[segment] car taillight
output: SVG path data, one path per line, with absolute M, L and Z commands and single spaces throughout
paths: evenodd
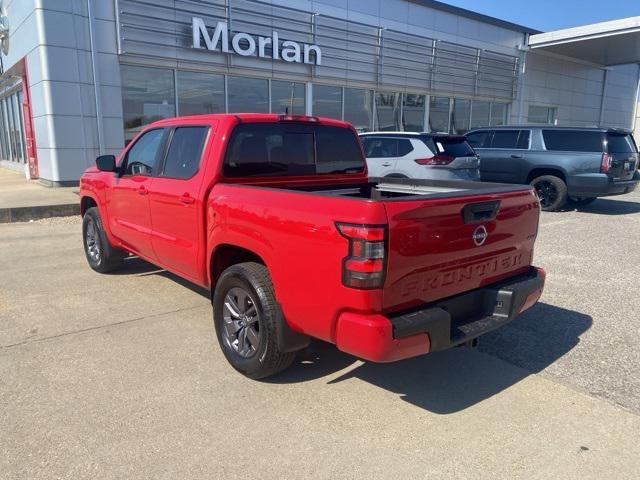
M 600 173 L 608 173 L 611 167 L 612 162 L 612 158 L 609 154 L 605 153 L 602 154 L 600 169 Z
M 413 160 L 420 165 L 426 165 L 424 166 L 433 165 L 447 165 L 451 163 L 455 158 L 454 156 L 438 154 L 434 156 L 427 158 L 420 158 Z
M 343 259 L 342 274 L 342 281 L 345 286 L 360 289 L 374 289 L 383 287 L 384 279 L 386 255 L 386 226 L 360 225 L 341 223 L 336 223 L 336 227 L 341 235 L 348 239 L 348 255 Z

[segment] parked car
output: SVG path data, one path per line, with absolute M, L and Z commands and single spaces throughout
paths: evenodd
M 639 160 L 637 146 L 630 132 L 626 130 L 599 128 L 578 128 L 547 126 L 504 126 L 473 130 L 465 136 L 480 156 L 480 172 L 482 180 L 491 182 L 524 183 L 533 185 L 538 193 L 543 211 L 553 211 L 561 209 L 568 200 L 577 205 L 587 205 L 599 197 L 623 194 L 633 191 L 637 187 L 640 177 L 637 169 Z
M 474 341 L 482 334 L 503 325 L 533 305 L 542 294 L 545 272 L 531 265 L 540 207 L 532 187 L 470 182 L 451 182 L 390 179 L 371 181 L 356 132 L 348 123 L 322 118 L 266 114 L 218 114 L 168 119 L 147 126 L 118 157 L 101 155 L 80 179 L 84 250 L 90 267 L 100 273 L 118 268 L 131 253 L 211 291 L 215 332 L 224 355 L 234 368 L 252 378 L 266 377 L 290 366 L 297 351 L 307 346 L 311 337 L 334 343 L 339 349 L 365 359 L 380 362 L 394 361 Z
M 438 134 L 403 132 L 370 132 L 359 134 L 364 148 L 369 174 L 373 177 L 411 178 L 422 179 L 451 180 L 469 180 L 476 181 L 480 179 L 478 167 L 479 163 L 477 154 L 469 145 L 464 137 L 444 134 Z

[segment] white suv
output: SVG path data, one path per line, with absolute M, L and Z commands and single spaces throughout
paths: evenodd
M 476 181 L 480 180 L 479 171 L 479 158 L 473 149 L 467 142 L 464 136 L 456 136 L 444 134 L 416 133 L 406 132 L 370 132 L 360 134 L 367 162 L 368 172 L 371 177 L 388 177 L 445 180 L 459 180 Z

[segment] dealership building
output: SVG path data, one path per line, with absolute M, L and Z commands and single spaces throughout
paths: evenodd
M 170 116 L 226 112 L 266 112 L 317 115 L 349 120 L 359 130 L 439 131 L 461 134 L 475 127 L 506 124 L 547 124 L 636 128 L 640 66 L 640 16 L 552 32 L 543 32 L 430 0 L 3 0 L 0 23 L 1 53 L 0 98 L 0 166 L 22 171 L 48 185 L 73 185 L 99 153 L 117 153 L 145 124 Z

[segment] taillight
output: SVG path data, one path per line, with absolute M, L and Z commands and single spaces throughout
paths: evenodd
M 414 160 L 417 164 L 426 166 L 431 165 L 447 165 L 451 163 L 455 158 L 455 157 L 448 155 L 437 154 L 437 155 L 427 158 L 419 158 Z
M 345 286 L 360 289 L 374 289 L 383 287 L 384 280 L 386 253 L 386 226 L 359 225 L 343 223 L 335 223 L 340 235 L 348 239 L 348 255 L 343 259 L 342 274 L 342 281 Z
M 607 153 L 603 153 L 602 155 L 600 168 L 600 172 L 603 173 L 608 173 L 610 170 L 612 162 L 612 156 Z

